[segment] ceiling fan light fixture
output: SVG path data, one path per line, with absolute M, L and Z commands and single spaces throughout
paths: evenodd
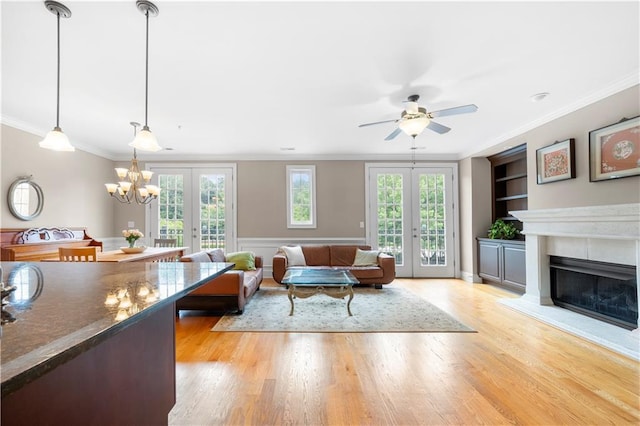
M 426 115 L 413 118 L 407 118 L 405 117 L 399 122 L 398 127 L 406 134 L 414 138 L 418 135 L 422 133 L 423 131 L 428 125 L 430 121 Z
M 417 102 L 412 102 L 408 101 L 407 103 L 406 101 L 406 106 L 405 110 L 407 114 L 417 114 L 419 111 L 419 107 Z

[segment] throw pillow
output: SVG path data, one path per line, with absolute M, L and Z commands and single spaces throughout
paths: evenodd
M 255 258 L 254 253 L 250 252 L 236 252 L 232 253 L 228 253 L 225 257 L 225 262 L 236 263 L 233 269 L 238 270 L 243 270 L 247 271 L 251 270 L 256 270 L 255 263 Z
M 192 261 L 190 262 L 211 262 L 211 258 L 209 256 L 206 252 L 198 252 L 190 255 L 184 256 Z
M 370 250 L 372 251 L 357 249 L 355 258 L 353 266 L 374 266 L 379 264 L 377 260 L 379 253 L 378 251 Z
M 286 254 L 288 266 L 306 266 L 306 260 L 303 252 L 301 246 L 284 246 L 280 248 Z
M 224 250 L 220 248 L 216 248 L 208 251 L 207 252 L 212 262 L 225 262 L 225 259 Z

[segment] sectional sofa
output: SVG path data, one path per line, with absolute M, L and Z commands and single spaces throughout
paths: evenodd
M 220 248 L 208 251 L 203 251 L 180 257 L 181 262 L 234 262 L 239 269 L 230 270 L 196 289 L 176 302 L 176 310 L 202 310 L 222 312 L 234 312 L 242 314 L 249 299 L 258 291 L 263 279 L 263 257 L 252 255 L 254 268 L 248 267 L 244 260 L 236 263 L 233 258 L 234 254 L 225 254 Z

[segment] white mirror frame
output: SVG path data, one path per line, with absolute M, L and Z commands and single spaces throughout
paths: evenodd
M 21 220 L 27 221 L 32 220 L 42 213 L 44 202 L 44 197 L 43 192 L 40 186 L 31 180 L 31 176 L 23 176 L 16 179 L 9 188 L 7 196 L 8 206 L 12 215 Z M 29 215 L 25 215 L 19 212 L 14 204 L 14 194 L 18 187 L 23 184 L 27 184 L 36 191 L 37 202 L 35 211 Z

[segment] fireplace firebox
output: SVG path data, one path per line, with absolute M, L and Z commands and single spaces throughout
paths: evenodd
M 631 330 L 637 328 L 638 320 L 638 305 L 636 267 L 631 266 L 562 257 L 550 256 L 550 273 L 551 297 L 555 305 Z

